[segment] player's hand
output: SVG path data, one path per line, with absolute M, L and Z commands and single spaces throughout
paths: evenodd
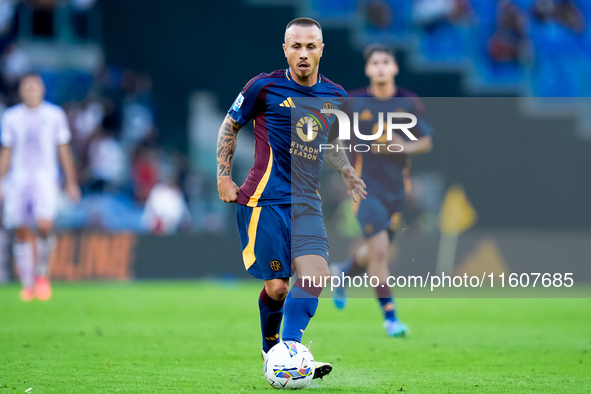
M 401 136 L 395 133 L 392 133 L 392 137 L 390 141 L 393 144 L 401 145 L 403 148 L 404 149 L 406 143 L 405 139 Z
M 355 171 L 353 167 L 349 165 L 343 168 L 341 173 L 342 173 L 343 180 L 346 185 L 348 190 L 348 193 L 352 199 L 356 204 L 359 200 L 359 198 L 365 200 L 367 194 L 366 189 L 365 191 L 366 186 L 363 180 L 356 176 Z
M 80 201 L 81 197 L 81 193 L 78 184 L 74 183 L 70 183 L 66 184 L 66 191 L 69 197 L 72 201 L 72 202 L 77 203 Z
M 240 191 L 239 187 L 233 182 L 230 176 L 219 176 L 217 179 L 217 183 L 219 196 L 222 201 L 230 203 L 232 202 L 236 202 Z

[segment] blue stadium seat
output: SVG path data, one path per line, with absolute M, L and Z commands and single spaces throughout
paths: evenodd
M 345 19 L 351 17 L 355 12 L 357 8 L 357 1 L 353 0 L 309 0 L 310 11 L 315 15 L 318 15 L 318 19 L 321 21 L 324 19 Z
M 418 33 L 421 53 L 431 61 L 440 62 L 448 62 L 461 61 L 468 53 L 470 37 L 470 28 L 463 26 L 455 26 L 448 23 L 442 23 L 428 30 L 423 30 Z

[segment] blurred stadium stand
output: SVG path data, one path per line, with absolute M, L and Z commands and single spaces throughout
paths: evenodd
M 130 68 L 106 63 L 106 49 L 103 38 L 104 26 L 103 2 L 95 0 L 7 0 L 0 3 L 1 108 L 18 103 L 17 90 L 18 79 L 24 74 L 33 71 L 41 75 L 47 87 L 46 100 L 62 105 L 66 111 L 72 132 L 72 146 L 84 195 L 82 202 L 73 207 L 66 198 L 62 198 L 60 213 L 56 225 L 60 228 L 88 228 L 113 230 L 162 231 L 160 222 L 142 222 L 143 204 L 147 201 L 153 187 L 158 184 L 182 193 L 178 186 L 184 184 L 184 157 L 175 150 L 164 150 L 162 144 L 158 144 L 154 101 L 152 93 L 152 78 L 148 73 L 136 71 Z

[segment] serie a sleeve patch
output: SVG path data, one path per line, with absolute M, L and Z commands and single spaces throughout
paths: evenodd
M 244 99 L 242 92 L 237 96 L 232 106 L 232 110 L 238 112 L 241 107 L 243 103 Z

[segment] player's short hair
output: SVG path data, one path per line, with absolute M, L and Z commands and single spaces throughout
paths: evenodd
M 396 61 L 396 57 L 394 51 L 390 48 L 384 45 L 380 44 L 372 44 L 365 49 L 363 53 L 363 57 L 366 63 L 368 62 L 371 57 L 374 53 L 384 53 L 388 55 L 393 58 L 394 61 Z
M 20 77 L 19 82 L 19 87 L 25 79 L 32 78 L 38 78 L 43 84 L 44 82 L 40 74 L 35 72 L 26 72 Z
M 287 32 L 290 27 L 295 25 L 296 26 L 308 27 L 313 26 L 317 26 L 320 31 L 320 35 L 321 41 L 323 36 L 322 33 L 322 29 L 320 23 L 315 20 L 311 18 L 305 17 L 300 17 L 295 19 L 288 23 L 285 30 L 284 41 L 284 42 L 287 41 Z

